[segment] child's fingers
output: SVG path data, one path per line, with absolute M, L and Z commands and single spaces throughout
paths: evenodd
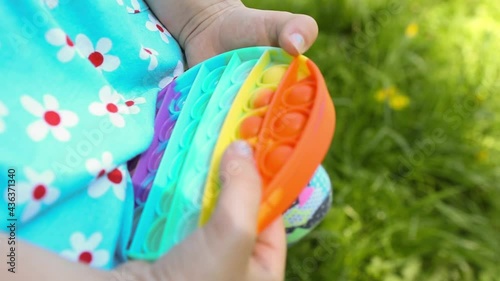
M 238 247 L 238 254 L 246 255 L 249 257 L 255 244 L 258 212 L 261 200 L 261 180 L 254 162 L 252 149 L 246 142 L 238 141 L 231 145 L 225 153 L 221 162 L 220 171 L 222 186 L 216 208 L 211 219 L 205 228 L 205 232 L 209 240 L 216 240 L 213 245 L 218 248 L 223 246 L 230 251 L 234 252 L 234 247 Z
M 285 272 L 285 265 L 287 248 L 285 229 L 281 215 L 259 235 L 253 254 L 252 266 L 251 271 L 253 275 L 257 275 L 251 280 L 268 280 L 261 277 L 258 275 L 265 275 L 275 277 L 271 280 L 283 280 Z

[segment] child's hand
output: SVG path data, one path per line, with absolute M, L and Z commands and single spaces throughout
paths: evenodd
M 122 276 L 132 275 L 147 278 L 138 280 L 148 280 L 195 281 L 199 280 L 210 281 L 251 281 L 255 280 L 270 281 L 280 281 L 284 279 L 286 248 L 286 241 L 284 227 L 280 218 L 259 236 L 256 232 L 257 215 L 261 197 L 261 188 L 260 177 L 254 165 L 253 158 L 250 148 L 243 142 L 238 142 L 229 148 L 224 156 L 221 166 L 221 170 L 226 176 L 217 207 L 211 220 L 206 226 L 200 229 L 158 261 L 152 265 L 141 262 L 134 262 L 127 264 L 118 270 Z
M 256 235 L 257 217 L 261 196 L 260 176 L 255 168 L 251 151 L 243 142 L 238 142 L 229 148 L 223 158 L 220 171 L 226 175 L 215 212 L 209 222 L 159 260 L 152 264 L 139 261 L 128 262 L 117 269 L 109 272 L 98 271 L 86 266 L 65 260 L 55 254 L 26 243 L 20 243 L 19 250 L 19 272 L 12 274 L 0 267 L 0 280 L 46 280 L 57 281 L 62 280 L 121 281 L 280 281 L 284 279 L 286 248 L 285 230 L 280 218 L 261 234 Z M 0 233 L 0 241 L 7 237 Z
M 318 28 L 314 19 L 305 15 L 298 15 L 285 12 L 254 10 L 246 7 L 238 0 L 185 0 L 181 1 L 171 0 L 148 0 L 149 4 L 155 13 L 171 32 L 184 49 L 189 67 L 220 53 L 234 49 L 250 46 L 264 45 L 277 46 L 281 47 L 294 56 L 305 51 L 315 42 L 318 32 Z

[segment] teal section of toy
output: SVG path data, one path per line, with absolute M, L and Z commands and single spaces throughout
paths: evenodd
M 177 179 L 168 170 L 182 164 L 171 161 L 164 161 L 164 159 L 171 159 L 175 158 L 176 150 L 167 148 L 176 145 L 173 141 L 173 137 L 176 131 L 175 128 L 180 128 L 180 126 L 174 126 L 171 136 L 167 143 L 173 145 L 167 145 L 163 157 L 159 159 L 160 163 L 148 197 L 135 232 L 133 240 L 129 250 L 129 256 L 135 259 L 152 259 L 151 253 L 158 252 L 162 238 L 163 226 L 167 216 L 168 208 L 162 208 L 163 203 L 169 204 L 165 200 L 172 191 L 166 182 Z M 176 120 L 184 123 L 187 121 L 181 119 L 180 113 L 186 101 L 192 88 L 199 87 L 201 78 L 197 78 L 198 73 L 207 69 L 199 67 L 187 73 L 177 80 L 173 86 L 177 89 L 178 94 L 176 99 L 164 100 L 164 104 L 160 109 L 169 111 L 171 117 L 175 117 L 180 116 Z M 196 98 L 194 94 L 190 97 Z M 161 149 L 160 145 L 157 149 Z M 179 134 L 183 132 L 177 132 Z
M 212 96 L 202 118 L 186 158 L 185 164 L 186 168 L 182 170 L 179 178 L 178 185 L 183 188 L 177 188 L 172 201 L 171 211 L 167 220 L 167 229 L 172 230 L 173 235 L 172 239 L 167 241 L 166 249 L 170 248 L 181 241 L 195 229 L 198 227 L 199 207 L 201 203 L 203 194 L 203 188 L 207 175 L 207 170 L 217 138 L 228 111 L 242 83 L 255 64 L 257 60 L 253 60 L 242 62 L 238 55 L 234 55 L 227 67 L 225 73 L 220 79 L 217 89 Z

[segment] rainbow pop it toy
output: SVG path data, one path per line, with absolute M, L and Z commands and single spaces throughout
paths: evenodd
M 215 204 L 219 188 L 219 165 L 223 153 L 230 143 L 243 138 L 253 147 L 258 168 L 263 180 L 263 198 L 259 215 L 258 230 L 262 230 L 293 203 L 309 181 L 326 154 L 333 135 L 335 121 L 334 108 L 321 73 L 312 61 L 303 56 L 292 57 L 279 48 L 265 47 L 254 47 L 232 51 L 212 58 L 192 68 L 176 79 L 162 92 L 163 100 L 156 119 L 154 140 L 149 150 L 141 156 L 133 180 L 138 204 L 145 204 L 128 253 L 131 258 L 151 260 L 157 259 L 199 227 L 208 221 Z

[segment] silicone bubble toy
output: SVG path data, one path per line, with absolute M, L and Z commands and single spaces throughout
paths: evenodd
M 234 140 L 244 139 L 253 147 L 256 164 L 263 181 L 263 196 L 259 213 L 258 232 L 262 230 L 294 203 L 317 169 L 327 152 L 333 136 L 335 121 L 334 107 L 321 73 L 313 62 L 304 56 L 292 57 L 279 48 L 265 47 L 252 47 L 224 53 L 199 64 L 178 77 L 165 89 L 161 92 L 162 102 L 157 114 L 154 139 L 149 149 L 140 157 L 133 180 L 137 202 L 143 209 L 128 252 L 130 258 L 154 261 L 184 239 L 197 228 L 208 221 L 214 208 L 220 186 L 219 164 L 225 150 Z

